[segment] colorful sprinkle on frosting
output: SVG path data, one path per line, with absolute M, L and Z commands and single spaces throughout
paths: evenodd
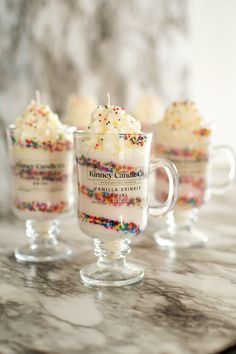
M 179 101 L 171 103 L 165 112 L 162 120 L 157 125 L 157 143 L 165 146 L 167 151 L 169 149 L 177 150 L 172 152 L 187 158 L 191 155 L 195 158 L 199 158 L 207 152 L 210 143 L 211 131 L 208 127 L 209 125 L 205 122 L 196 105 L 196 104 L 190 101 Z M 184 151 L 180 153 L 178 150 Z M 171 155 L 171 151 L 168 155 Z
M 10 136 L 12 144 L 20 146 L 22 148 L 39 149 L 50 152 L 68 150 L 72 149 L 72 137 L 68 136 L 67 127 L 61 122 L 56 114 L 48 107 L 39 102 L 31 101 L 30 105 L 28 106 L 26 110 L 16 121 L 14 129 L 11 130 L 11 136 Z
M 207 137 L 210 136 L 211 131 L 209 129 L 205 128 L 200 128 L 202 129 L 194 130 L 193 133 L 194 135 L 199 136 Z
M 138 134 L 124 134 L 120 135 L 120 138 L 126 140 L 124 141 L 129 141 L 131 145 L 141 146 L 145 146 L 144 145 L 147 140 L 147 136 L 146 135 Z
M 200 127 L 202 123 L 202 118 L 195 103 L 188 100 L 184 101 L 182 101 L 174 102 L 168 106 L 168 107 L 165 112 L 164 117 L 161 123 L 159 124 L 164 124 L 169 127 L 175 130 L 184 129 L 194 127 Z
M 21 211 L 39 212 L 48 213 L 57 213 L 59 214 L 64 212 L 67 211 L 68 207 L 68 203 L 66 203 L 63 201 L 60 202 L 56 204 L 33 201 L 29 202 L 24 201 L 20 201 L 16 200 L 14 204 L 15 208 Z
M 137 134 L 141 133 L 141 126 L 140 122 L 133 117 L 126 113 L 124 107 L 120 107 L 115 105 L 108 104 L 103 106 L 98 106 L 92 114 L 90 123 L 88 127 L 88 131 L 96 133 L 108 133 Z

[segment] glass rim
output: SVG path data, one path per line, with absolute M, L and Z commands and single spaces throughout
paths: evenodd
M 205 121 L 207 122 L 203 122 L 199 128 L 201 129 L 202 128 L 207 128 L 216 126 L 218 124 L 214 121 Z M 164 121 L 162 120 L 161 120 L 154 125 L 158 128 L 159 124 L 160 124 Z M 176 130 L 177 132 L 177 129 Z
M 102 133 L 98 132 L 90 132 L 81 130 L 77 130 L 73 132 L 73 134 L 75 137 L 84 136 L 92 136 L 96 135 L 101 136 L 107 135 L 108 136 L 114 136 L 118 137 L 127 136 L 140 136 L 144 137 L 144 136 L 148 137 L 152 137 L 153 135 L 153 133 L 151 132 L 132 133 L 128 133 L 110 132 L 106 132 Z
M 66 130 L 68 132 L 74 133 L 77 129 L 75 126 L 70 126 L 65 124 Z M 14 123 L 10 123 L 12 124 L 7 124 L 9 125 L 5 128 L 10 131 L 14 131 L 16 128 L 16 124 Z
M 210 121 L 205 123 L 195 130 L 202 129 L 208 129 L 213 134 L 210 134 L 210 137 L 212 137 L 218 129 L 217 128 L 217 123 L 213 121 Z M 158 124 L 156 124 L 156 128 L 154 133 L 157 138 L 159 134 Z M 172 134 L 173 132 L 177 133 L 180 131 L 177 129 L 173 129 L 173 130 L 169 127 L 168 127 Z M 193 132 L 195 129 L 192 129 L 191 132 Z M 188 135 L 190 132 L 190 131 L 188 131 Z

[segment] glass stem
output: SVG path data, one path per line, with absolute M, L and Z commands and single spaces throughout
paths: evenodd
M 131 252 L 130 251 L 130 240 L 126 239 L 122 240 L 116 240 L 110 241 L 95 239 L 94 242 L 95 251 L 95 255 L 99 257 L 98 262 L 97 261 L 98 266 L 105 268 L 124 267 L 126 266 L 126 255 Z
M 192 209 L 191 210 L 181 211 L 175 210 L 168 214 L 167 219 L 167 223 L 169 227 L 170 230 L 172 230 L 177 227 L 182 228 L 188 229 L 190 232 L 197 219 L 197 214 L 196 210 Z
M 36 220 L 28 219 L 25 223 L 26 230 L 26 234 L 29 238 L 30 242 L 32 246 L 50 246 L 55 245 L 58 243 L 57 238 L 57 236 L 60 232 L 60 223 L 57 219 L 40 221 Z

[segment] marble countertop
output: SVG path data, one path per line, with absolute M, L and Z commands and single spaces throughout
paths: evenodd
M 236 343 L 236 224 L 235 211 L 236 187 L 227 196 L 215 197 L 201 212 L 199 225 L 209 233 L 210 241 L 207 248 L 165 253 L 157 248 L 152 237 L 153 231 L 158 228 L 163 221 L 151 219 L 145 233 L 133 243 L 130 257 L 136 259 L 145 267 L 146 273 L 144 282 L 132 287 L 109 289 L 92 289 L 84 287 L 80 281 L 79 271 L 82 266 L 94 260 L 92 241 L 79 230 L 75 219 L 65 221 L 63 225 L 63 238 L 75 246 L 76 254 L 70 262 L 44 265 L 27 265 L 16 263 L 11 252 L 15 245 L 25 241 L 23 224 L 12 217 L 2 217 L 0 221 L 0 352 L 4 354 L 81 354 L 184 354 L 195 353 L 204 354 L 217 353 Z

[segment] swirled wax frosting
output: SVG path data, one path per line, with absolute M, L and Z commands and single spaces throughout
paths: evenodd
M 141 126 L 140 122 L 130 115 L 126 113 L 125 109 L 121 107 L 113 105 L 110 106 L 107 105 L 103 106 L 98 106 L 92 114 L 90 123 L 88 127 L 88 132 L 99 133 L 122 133 L 137 134 L 141 133 Z
M 147 222 L 144 210 L 146 198 L 146 189 L 151 139 L 151 134 L 146 134 L 141 132 L 141 126 L 140 122 L 126 112 L 124 108 L 114 105 L 110 105 L 110 98 L 108 93 L 108 104 L 103 106 L 98 106 L 91 115 L 91 120 L 86 132 L 75 132 L 75 142 L 76 160 L 78 168 L 78 189 L 79 193 L 78 204 L 79 213 L 78 213 L 81 229 L 86 233 L 92 237 L 114 239 L 126 238 L 133 235 L 138 235 L 144 228 Z
M 49 141 L 52 143 L 60 140 L 64 140 L 66 136 L 66 131 L 67 127 L 59 120 L 58 115 L 53 112 L 48 106 L 35 102 L 33 99 L 28 106 L 26 110 L 20 117 L 16 119 L 14 135 L 16 142 L 23 142 L 27 140 L 35 141 L 35 144 Z
M 188 148 L 190 149 L 194 146 L 198 146 L 203 147 L 209 144 L 209 137 L 211 134 L 211 130 L 207 126 L 199 112 L 194 102 L 188 101 L 180 101 L 178 102 L 173 102 L 167 109 L 161 122 L 157 123 L 157 140 L 158 144 L 162 144 L 166 145 L 170 147 L 181 148 Z
M 90 123 L 86 131 L 87 135 L 84 138 L 84 142 L 81 148 L 86 156 L 100 160 L 101 159 L 111 158 L 115 160 L 120 158 L 120 154 L 126 154 L 127 159 L 132 156 L 132 150 L 137 149 L 137 155 L 142 152 L 147 139 L 146 135 L 141 133 L 141 126 L 140 122 L 126 112 L 124 108 L 114 105 L 105 105 L 103 106 L 98 106 L 91 115 Z
M 134 116 L 141 122 L 143 126 L 147 128 L 157 123 L 161 118 L 163 114 L 163 105 L 160 98 L 157 96 L 152 95 L 148 96 L 142 96 L 137 102 L 135 106 L 135 108 L 133 112 Z
M 66 113 L 64 121 L 67 124 L 75 126 L 82 130 L 86 129 L 90 121 L 91 114 L 94 110 L 96 106 L 96 102 L 94 98 L 92 97 L 82 97 L 74 95 L 73 95 L 68 98 Z
M 157 126 L 157 132 L 155 141 L 156 153 L 157 157 L 163 157 L 168 158 L 174 162 L 178 170 L 180 185 L 180 191 L 178 200 L 176 204 L 175 210 L 187 211 L 192 208 L 199 208 L 204 202 L 207 194 L 208 174 L 208 165 L 211 131 L 203 119 L 194 103 L 189 101 L 173 102 L 167 109 L 162 120 Z M 162 171 L 158 171 L 157 178 L 158 182 L 157 187 L 157 199 L 163 201 L 167 199 L 168 181 L 166 176 Z
M 188 101 L 180 101 L 178 102 L 173 102 L 167 109 L 164 115 L 164 123 L 173 129 L 181 129 L 190 127 L 191 128 L 197 128 L 201 126 L 203 121 L 202 117 L 200 115 L 196 106 L 194 102 Z
M 14 211 L 21 217 L 26 218 L 32 215 L 36 218 L 40 218 L 43 216 L 49 219 L 58 214 L 65 214 L 71 210 L 73 203 L 73 156 L 74 158 L 72 129 L 67 127 L 61 123 L 57 115 L 47 106 L 41 104 L 38 97 L 36 101 L 32 101 L 26 110 L 16 121 L 15 125 L 10 126 L 9 131 L 9 148 L 12 171 L 12 193 L 14 197 Z

